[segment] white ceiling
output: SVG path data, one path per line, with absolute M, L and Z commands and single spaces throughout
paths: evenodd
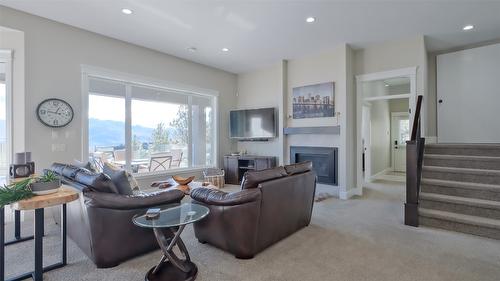
M 482 1 L 446 1 L 442 0 L 426 1 L 379 1 L 375 0 L 355 1 L 293 1 L 277 0 L 271 1 L 245 0 L 222 1 L 204 0 L 195 1 L 143 0 L 0 0 L 0 4 L 132 43 L 232 72 L 239 73 L 276 63 L 282 59 L 292 59 L 332 48 L 341 43 L 348 43 L 358 49 L 372 43 L 420 35 L 428 35 L 428 48 L 433 51 L 500 38 L 500 2 Z M 474 24 L 476 28 L 470 32 L 464 32 L 460 29 L 466 24 Z M 305 18 L 309 16 L 317 17 L 317 22 L 306 25 Z M 121 8 L 130 8 L 135 12 L 128 16 L 121 13 Z M 197 52 L 187 51 L 188 47 L 197 47 Z M 231 49 L 226 53 L 220 51 L 224 46 Z

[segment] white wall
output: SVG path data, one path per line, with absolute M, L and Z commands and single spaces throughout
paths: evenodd
M 238 76 L 237 108 L 241 109 L 250 108 L 275 107 L 279 114 L 279 108 L 282 98 L 281 89 L 282 69 L 280 63 L 268 68 L 256 71 L 240 74 Z M 272 156 L 279 158 L 281 155 L 281 144 L 278 137 L 267 141 L 246 141 L 238 142 L 238 151 L 246 150 L 248 154 Z M 281 135 L 282 130 L 277 128 L 278 135 Z
M 12 148 L 14 152 L 25 151 L 25 82 L 25 66 L 24 33 L 20 31 L 6 28 L 0 26 L 0 49 L 13 50 L 12 69 L 12 125 L 15 130 L 13 131 L 12 142 Z
M 500 127 L 496 116 L 500 102 L 500 52 L 500 43 L 443 54 L 437 56 L 437 98 L 444 102 L 437 105 L 438 123 L 438 141 L 446 143 L 452 142 L 465 143 L 500 143 Z
M 284 163 L 289 163 L 289 148 L 294 145 L 307 146 L 339 147 L 339 185 L 335 190 L 344 198 L 350 196 L 347 191 L 355 186 L 354 171 L 355 164 L 354 149 L 354 135 L 355 113 L 353 67 L 352 69 L 353 51 L 348 45 L 342 45 L 333 49 L 317 54 L 286 61 L 271 67 L 244 74 L 238 75 L 238 108 L 271 106 L 280 108 L 282 103 L 284 109 L 278 116 L 284 116 L 283 124 L 279 128 L 279 133 L 283 132 L 283 127 L 295 127 L 328 126 L 341 125 L 341 135 L 290 135 L 281 140 L 259 143 L 242 142 L 238 144 L 238 148 L 248 150 L 248 152 L 278 156 L 282 153 L 284 154 Z M 324 118 L 292 119 L 292 92 L 294 87 L 327 82 L 335 81 L 335 110 L 338 114 L 334 117 Z
M 84 64 L 153 78 L 159 80 L 171 81 L 188 85 L 219 91 L 220 95 L 219 103 L 220 135 L 219 151 L 221 156 L 234 150 L 237 146 L 228 139 L 228 110 L 235 107 L 237 76 L 233 74 L 113 39 L 4 7 L 0 5 L 0 25 L 23 31 L 25 38 L 25 69 L 26 101 L 25 105 L 26 149 L 33 152 L 33 157 L 38 169 L 45 168 L 55 161 L 68 162 L 81 157 L 81 79 L 80 66 Z M 75 117 L 72 123 L 61 129 L 51 129 L 41 124 L 37 119 L 35 113 L 36 106 L 43 100 L 52 97 L 63 98 L 74 107 Z M 51 148 L 54 143 L 66 145 L 66 152 L 52 152 Z
M 425 126 L 423 136 L 435 136 L 436 121 L 434 116 L 427 114 L 428 109 L 433 107 L 433 98 L 427 96 L 427 83 L 428 75 L 427 70 L 428 64 L 424 36 L 416 36 L 414 37 L 380 43 L 362 49 L 356 50 L 355 55 L 354 71 L 356 75 L 372 73 L 410 67 L 417 67 L 416 87 L 417 95 L 424 95 L 424 104 L 422 120 Z
M 371 176 L 378 174 L 391 166 L 390 151 L 390 115 L 389 102 L 385 99 L 380 101 L 371 102 L 372 105 L 370 109 L 371 115 Z

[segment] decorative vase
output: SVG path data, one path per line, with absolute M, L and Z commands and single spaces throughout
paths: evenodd
M 61 181 L 58 179 L 59 180 L 48 182 L 35 182 L 31 183 L 31 188 L 33 193 L 37 195 L 44 195 L 54 193 L 58 191 L 61 185 Z

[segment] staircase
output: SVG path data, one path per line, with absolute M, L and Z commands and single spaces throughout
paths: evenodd
M 500 240 L 500 144 L 427 144 L 425 148 L 422 172 L 421 188 L 418 209 L 419 221 L 422 225 L 482 236 Z

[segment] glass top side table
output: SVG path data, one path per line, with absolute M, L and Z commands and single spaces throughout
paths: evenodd
M 178 280 L 188 281 L 195 280 L 197 275 L 198 270 L 196 266 L 190 259 L 189 254 L 180 236 L 186 225 L 201 220 L 209 214 L 209 209 L 202 205 L 191 203 L 183 203 L 169 205 L 162 208 L 158 217 L 154 219 L 146 218 L 146 215 L 135 216 L 132 220 L 138 226 L 152 229 L 159 245 L 163 253 L 163 255 L 159 263 L 148 271 L 144 280 L 151 281 L 180 281 Z M 174 251 L 176 247 L 183 257 L 179 257 Z

